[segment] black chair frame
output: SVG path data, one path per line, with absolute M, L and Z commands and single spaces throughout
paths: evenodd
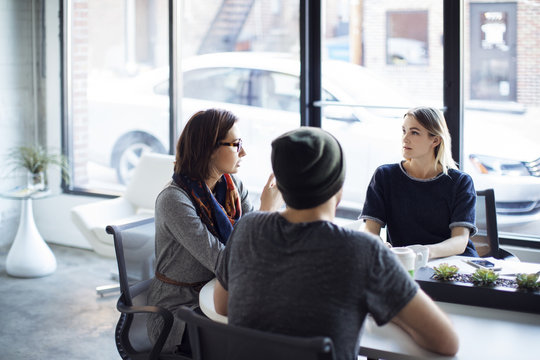
M 123 245 L 124 237 L 124 231 L 154 222 L 154 218 L 149 218 L 122 225 L 110 225 L 106 227 L 106 232 L 114 236 L 114 243 L 119 274 L 120 289 L 121 293 L 117 303 L 117 309 L 121 314 L 116 327 L 115 335 L 116 345 L 119 353 L 122 359 L 130 359 L 134 360 L 143 359 L 155 360 L 160 359 L 188 359 L 186 357 L 174 354 L 165 354 L 161 352 L 173 325 L 174 317 L 170 311 L 161 307 L 145 305 L 141 306 L 135 305 L 133 301 L 137 296 L 144 296 L 152 280 L 150 279 L 138 282 L 132 285 L 129 284 L 125 263 L 124 249 Z M 130 333 L 131 332 L 135 314 L 159 314 L 163 319 L 164 324 L 157 340 L 150 349 L 136 350 L 136 346 L 130 339 Z
M 482 197 L 485 202 L 485 215 L 486 213 L 485 223 L 486 227 L 485 232 L 485 236 L 489 243 L 490 249 L 488 253 L 482 256 L 485 257 L 493 257 L 497 259 L 513 260 L 517 260 L 517 257 L 513 254 L 504 249 L 500 248 L 499 241 L 498 228 L 496 212 L 496 206 L 494 190 L 493 189 L 477 190 L 477 200 Z M 474 236 L 472 239 L 473 243 L 475 242 Z
M 300 337 L 271 333 L 258 330 L 224 324 L 216 322 L 198 314 L 192 309 L 182 306 L 178 312 L 181 318 L 186 321 L 194 360 L 276 360 L 331 360 L 335 358 L 332 340 L 328 337 Z M 212 346 L 208 346 L 211 342 Z

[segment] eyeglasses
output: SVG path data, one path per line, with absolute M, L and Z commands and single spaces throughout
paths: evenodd
M 240 152 L 242 148 L 242 140 L 240 139 L 236 142 L 220 142 L 219 145 L 224 146 L 228 146 L 235 147 L 237 148 L 237 152 Z

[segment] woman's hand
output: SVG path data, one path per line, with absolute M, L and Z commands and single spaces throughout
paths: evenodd
M 275 179 L 273 172 L 269 177 L 267 182 L 263 189 L 260 199 L 261 203 L 260 208 L 261 211 L 275 211 L 279 209 L 283 204 L 283 199 L 280 192 L 277 187 Z

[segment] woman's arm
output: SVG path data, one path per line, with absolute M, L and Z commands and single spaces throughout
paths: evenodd
M 272 173 L 269 177 L 267 182 L 263 189 L 260 199 L 261 200 L 260 211 L 277 211 L 283 204 L 283 200 L 280 192 L 277 187 L 274 174 Z
M 458 227 L 460 226 L 452 228 L 451 233 L 451 237 L 437 244 L 426 245 L 429 249 L 429 255 L 430 259 L 445 257 L 449 256 L 462 254 L 465 250 L 467 245 L 470 233 L 469 229 L 465 227 Z
M 155 215 L 156 221 L 156 237 L 172 239 L 187 250 L 202 266 L 213 272 L 217 257 L 224 247 L 217 237 L 210 232 L 199 216 L 191 200 L 185 191 L 175 186 L 173 186 L 164 190 L 157 198 Z
M 407 305 L 393 318 L 393 322 L 405 330 L 414 340 L 417 344 L 426 349 L 445 355 L 452 356 L 457 353 L 459 345 L 458 335 L 453 328 L 451 323 L 447 316 L 420 288 L 417 293 Z
M 386 246 L 390 248 L 392 247 L 391 243 L 388 242 L 383 240 L 380 236 L 381 226 L 381 224 L 377 222 L 372 220 L 366 219 L 365 222 L 365 226 L 363 231 L 376 235 Z
M 364 232 L 368 232 L 377 236 L 380 236 L 381 226 L 378 222 L 372 220 L 366 219 L 365 222 Z

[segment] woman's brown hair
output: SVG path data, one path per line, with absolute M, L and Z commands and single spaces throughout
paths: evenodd
M 199 180 L 203 181 L 207 179 L 210 173 L 209 165 L 211 156 L 219 145 L 219 142 L 224 140 L 228 132 L 233 126 L 238 119 L 235 115 L 226 110 L 218 109 L 209 109 L 195 113 L 189 120 L 182 131 L 176 147 L 176 160 L 174 170 L 175 174 L 181 174 Z

